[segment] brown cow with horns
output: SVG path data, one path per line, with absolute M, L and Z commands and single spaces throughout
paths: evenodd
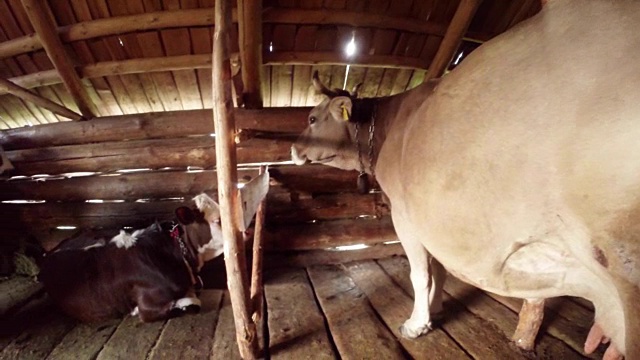
M 594 302 L 595 322 L 584 346 L 588 354 L 602 342 L 610 341 L 604 359 L 640 359 L 640 102 L 640 31 L 640 2 L 631 0 L 558 0 L 549 2 L 537 15 L 479 47 L 453 71 L 438 82 L 429 82 L 405 93 L 382 99 L 358 99 L 322 89 L 329 97 L 310 112 L 309 125 L 291 149 L 295 163 L 315 162 L 346 169 L 357 169 L 374 175 L 390 200 L 394 225 L 411 265 L 411 278 L 415 292 L 414 310 L 401 329 L 404 336 L 417 337 L 430 331 L 432 313 L 440 311 L 440 294 L 443 278 L 431 255 L 453 275 L 484 290 L 527 300 L 524 315 L 534 315 L 531 329 L 515 336 L 533 344 L 544 298 L 566 295 L 579 296 Z M 372 138 L 371 157 L 367 155 Z

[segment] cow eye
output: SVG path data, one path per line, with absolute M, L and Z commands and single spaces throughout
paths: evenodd
M 309 123 L 310 125 L 315 123 L 317 119 L 315 118 L 317 117 L 312 116 L 310 117 L 309 118 Z

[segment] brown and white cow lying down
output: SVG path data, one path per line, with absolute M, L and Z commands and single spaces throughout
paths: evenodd
M 291 149 L 295 163 L 316 162 L 340 168 L 371 171 L 390 200 L 394 225 L 411 264 L 411 278 L 415 291 L 415 308 L 401 330 L 405 336 L 414 337 L 429 332 L 432 312 L 440 307 L 437 296 L 442 280 L 430 268 L 430 253 L 453 275 L 480 288 L 506 296 L 528 299 L 534 306 L 545 298 L 566 295 L 583 297 L 595 303 L 595 323 L 584 347 L 587 353 L 610 337 L 605 359 L 640 359 L 640 140 L 640 30 L 640 2 L 629 0 L 551 0 L 539 14 L 481 46 L 440 82 L 429 82 L 401 95 L 378 99 L 357 99 L 324 91 L 331 96 L 311 111 L 309 125 Z M 354 144 L 356 123 L 359 127 L 362 170 Z M 373 159 L 368 158 L 369 128 L 373 121 Z
M 133 232 L 108 233 L 86 232 L 62 242 L 39 261 L 40 270 L 39 279 L 52 299 L 65 313 L 82 321 L 98 321 L 130 314 L 139 316 L 141 320 L 147 322 L 163 319 L 189 311 L 199 310 L 200 303 L 195 294 L 197 274 L 205 261 L 212 259 L 222 253 L 223 245 L 217 204 L 204 193 L 195 198 L 197 208 L 179 207 L 175 212 L 177 222 L 156 223 Z

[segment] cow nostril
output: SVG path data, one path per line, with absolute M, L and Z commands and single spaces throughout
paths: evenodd
M 291 153 L 292 161 L 297 165 L 303 165 L 310 162 L 310 161 L 304 154 L 300 154 L 296 148 L 294 144 L 291 148 Z

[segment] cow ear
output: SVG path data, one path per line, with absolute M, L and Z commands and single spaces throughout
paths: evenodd
M 179 222 L 184 225 L 188 225 L 192 223 L 196 220 L 196 216 L 193 211 L 189 208 L 184 206 L 178 207 L 175 211 L 176 216 Z
M 329 111 L 332 116 L 335 120 L 344 121 L 349 121 L 351 118 L 352 106 L 352 102 L 350 98 L 345 96 L 339 96 L 332 99 L 329 104 Z

